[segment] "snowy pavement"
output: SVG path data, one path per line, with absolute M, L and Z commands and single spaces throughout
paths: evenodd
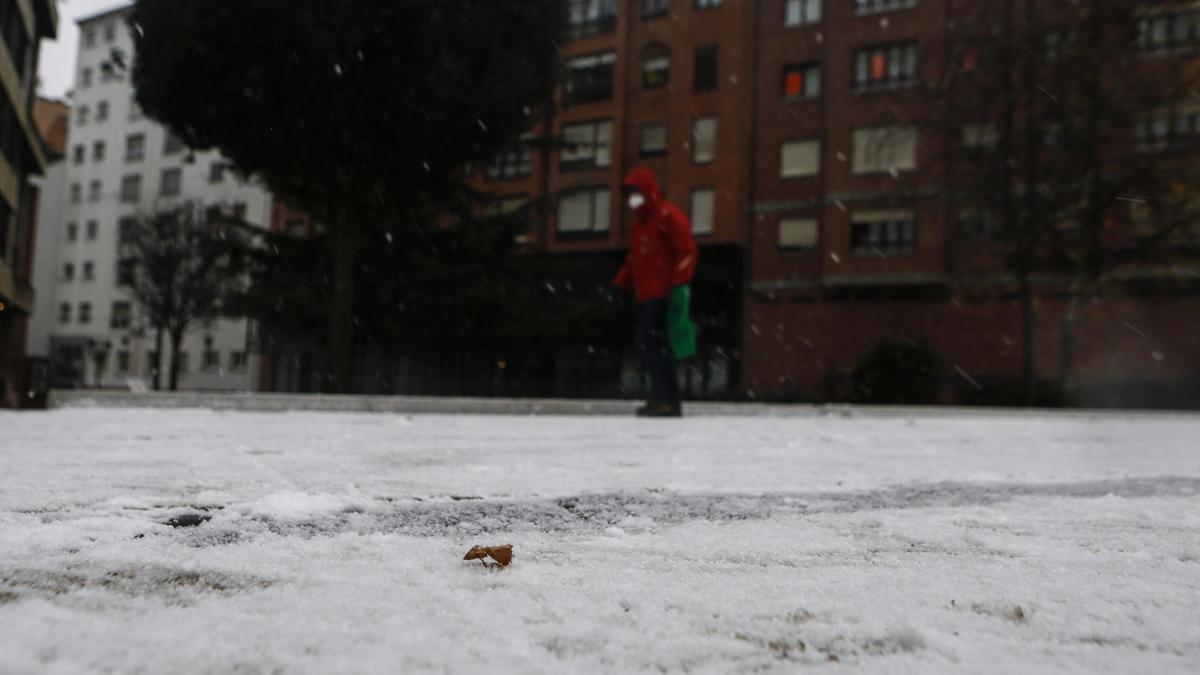
M 0 673 L 732 673 L 800 671 L 890 673 L 1195 673 L 1200 662 L 1200 417 L 1077 416 L 718 418 L 652 421 L 620 418 L 524 418 L 89 409 L 23 414 L 0 412 Z M 513 544 L 515 562 L 498 572 L 460 559 L 472 545 Z

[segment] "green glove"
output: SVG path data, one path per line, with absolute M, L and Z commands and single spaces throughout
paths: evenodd
M 666 319 L 668 338 L 676 360 L 683 360 L 693 357 L 697 352 L 697 332 L 696 327 L 690 317 L 691 290 L 689 285 L 684 285 L 674 288 L 670 293 Z

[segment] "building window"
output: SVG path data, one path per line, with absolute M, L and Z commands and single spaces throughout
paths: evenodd
M 693 161 L 698 164 L 712 163 L 715 159 L 717 133 L 717 119 L 713 117 L 697 118 L 694 123 L 693 136 Z
M 813 100 L 819 98 L 821 90 L 821 77 L 819 65 L 815 64 L 785 65 L 783 72 L 783 95 L 786 100 Z
M 1185 149 L 1194 147 L 1200 143 L 1200 107 L 1185 107 L 1175 110 L 1160 110 L 1140 115 L 1134 126 L 1134 140 L 1135 150 L 1139 152 L 1158 152 L 1174 149 Z
M 165 155 L 172 155 L 184 151 L 184 146 L 183 141 L 173 134 L 168 132 L 164 140 L 163 153 Z
M 695 0 L 695 7 L 699 10 L 712 9 L 722 5 L 722 0 Z
M 694 189 L 691 195 L 691 218 L 693 234 L 711 234 L 714 230 L 715 191 L 710 188 Z
M 557 231 L 562 234 L 587 234 L 608 232 L 611 227 L 611 190 L 605 186 L 562 193 L 559 198 L 557 221 Z
M 644 124 L 639 131 L 639 156 L 644 157 L 654 157 L 666 155 L 667 150 L 667 125 L 663 123 Z
M 129 351 L 125 350 L 117 351 L 117 368 L 118 372 L 124 374 L 129 372 L 131 367 L 131 355 Z
M 59 322 L 64 324 L 71 322 L 71 305 L 68 303 L 61 303 L 59 307 Z
M 815 140 L 806 141 L 788 141 L 781 144 L 780 149 L 780 178 L 794 178 L 814 176 L 819 175 L 821 163 L 820 159 L 820 142 Z
M 612 160 L 613 125 L 611 120 L 564 126 L 562 130 L 563 141 L 565 145 L 561 154 L 560 169 L 598 168 L 611 166 Z
M 797 252 L 802 251 L 811 251 L 817 249 L 818 239 L 818 220 L 809 218 L 786 218 L 779 221 L 778 229 L 778 248 L 783 251 Z
M 77 126 L 86 126 L 89 120 L 90 110 L 88 106 L 82 104 L 77 111 Z
M 94 161 L 104 161 L 106 154 L 106 144 L 102 141 L 96 141 L 93 145 L 93 157 Z
M 694 92 L 707 92 L 716 90 L 718 86 L 719 67 L 718 58 L 719 51 L 717 45 L 704 45 L 696 48 L 694 63 Z
M 214 372 L 220 370 L 220 354 L 217 350 L 208 349 L 203 352 L 202 357 L 202 369 L 206 372 Z
M 98 222 L 94 220 L 86 222 L 86 237 L 88 241 L 95 241 L 98 236 Z
M 1165 52 L 1192 49 L 1200 45 L 1200 12 L 1193 8 L 1179 7 L 1146 15 L 1139 20 L 1137 42 L 1139 49 L 1145 52 Z
M 87 260 L 82 267 L 82 280 L 86 282 L 91 282 L 95 280 L 95 266 L 93 262 Z
M 822 20 L 822 0 L 786 0 L 784 23 L 787 27 L 816 24 Z
M 78 183 L 70 185 L 70 204 L 79 204 L 82 200 L 82 186 Z
M 70 282 L 74 280 L 75 274 L 75 268 L 74 264 L 70 263 L 65 263 L 63 267 L 63 280 L 66 282 Z
M 86 147 L 82 144 L 76 144 L 73 149 L 73 160 L 76 165 L 84 164 L 86 157 Z
M 647 47 L 643 54 L 643 74 L 642 83 L 643 89 L 658 89 L 666 87 L 669 83 L 670 75 L 670 51 L 665 45 L 657 44 Z
M 126 258 L 117 261 L 117 286 L 132 286 L 135 280 L 136 266 L 136 260 Z
M 229 368 L 231 372 L 244 372 L 246 365 L 246 353 L 236 351 L 229 354 Z
M 130 327 L 132 320 L 132 305 L 128 302 L 113 302 L 111 311 L 110 326 L 113 329 L 124 329 Z
M 578 104 L 611 100 L 614 92 L 614 81 L 616 58 L 615 52 L 572 59 L 566 62 L 564 82 L 564 105 L 568 106 Z
M 91 48 L 96 46 L 96 32 L 94 26 L 89 26 L 82 29 L 82 42 L 84 48 Z
M 996 213 L 988 210 L 965 209 L 959 213 L 959 230 L 964 237 L 980 240 L 989 240 L 998 238 L 1002 230 L 1002 224 Z
M 909 171 L 917 169 L 917 127 L 890 126 L 854 130 L 853 138 L 854 152 L 852 169 L 855 174 L 888 173 L 895 175 L 902 171 Z
M 108 102 L 100 102 L 97 106 L 97 114 L 96 116 L 97 122 L 103 122 L 108 119 L 109 111 L 109 106 Z
M 660 16 L 668 13 L 670 6 L 670 0 L 643 0 L 643 17 L 649 17 Z
M 89 68 L 85 68 L 81 70 L 80 83 L 80 88 L 87 88 L 91 86 L 92 82 L 92 70 Z
M 145 153 L 145 134 L 133 134 L 126 137 L 126 148 L 125 159 L 127 162 L 140 161 L 144 159 Z
M 178 168 L 171 168 L 162 171 L 160 181 L 160 195 L 165 197 L 176 196 L 180 194 L 181 188 L 182 171 Z
M 867 47 L 856 50 L 855 59 L 854 86 L 859 90 L 888 89 L 915 85 L 917 74 L 917 47 L 915 41 L 897 44 Z
M 67 242 L 73 242 L 77 241 L 78 237 L 78 225 L 74 223 L 68 223 L 66 228 L 67 234 Z
M 91 304 L 87 302 L 84 302 L 79 304 L 78 321 L 81 324 L 90 324 L 91 320 Z
M 533 151 L 530 142 L 532 135 L 526 134 L 496 155 L 487 168 L 487 175 L 490 180 L 509 180 L 527 177 L 532 174 Z
M 224 182 L 224 178 L 226 169 L 226 164 L 222 162 L 214 162 L 210 165 L 209 178 L 209 182 L 215 184 Z
M 865 15 L 912 8 L 917 6 L 919 0 L 854 0 L 854 6 L 856 15 Z
M 118 241 L 119 245 L 125 245 L 131 243 L 134 235 L 135 229 L 137 225 L 137 217 L 123 217 L 118 222 Z
M 125 176 L 122 180 L 120 199 L 122 203 L 137 203 L 141 197 L 141 186 L 142 180 L 140 175 L 134 175 L 130 176 Z
M 854 214 L 851 227 L 851 252 L 858 254 L 880 254 L 885 255 L 915 251 L 916 239 L 915 217 L 912 211 L 873 211 Z
M 98 180 L 94 180 L 89 183 L 89 201 L 94 202 L 100 201 L 102 197 L 102 183 Z
M 189 372 L 190 365 L 188 352 L 182 351 L 177 354 L 178 372 L 181 375 Z
M 110 20 L 104 24 L 104 37 L 105 41 L 110 43 L 115 40 L 116 32 L 116 20 Z
M 617 23 L 617 5 L 616 0 L 568 0 L 568 38 L 573 39 L 606 33 L 615 30 Z
M 995 124 L 965 125 L 962 130 L 961 143 L 964 152 L 968 157 L 975 158 L 982 156 L 990 149 L 996 146 L 1000 139 L 1000 132 Z

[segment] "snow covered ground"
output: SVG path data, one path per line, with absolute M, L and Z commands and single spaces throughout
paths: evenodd
M 838 415 L 820 418 L 696 418 L 656 421 L 615 418 L 510 418 L 331 414 L 269 414 L 95 409 L 0 415 L 0 673 L 669 673 L 830 672 L 907 673 L 1195 673 L 1200 662 L 1200 417 L 1038 416 L 888 419 Z M 471 545 L 514 544 L 514 564 L 497 572 L 460 559 Z

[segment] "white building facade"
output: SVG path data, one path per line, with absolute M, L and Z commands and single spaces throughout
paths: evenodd
M 53 254 L 39 247 L 38 265 L 51 265 L 53 283 L 40 292 L 54 295 L 30 332 L 41 342 L 29 344 L 31 354 L 43 350 L 50 358 L 53 387 L 153 387 L 156 363 L 164 364 L 160 383 L 167 388 L 171 354 L 166 343 L 161 360 L 156 360 L 154 331 L 121 284 L 123 266 L 118 253 L 120 226 L 126 219 L 185 201 L 234 208 L 249 223 L 266 228 L 271 220 L 272 197 L 262 186 L 239 178 L 217 152 L 190 152 L 160 125 L 145 117 L 136 105 L 129 72 L 111 67 L 114 54 L 120 54 L 131 69 L 134 49 L 126 20 L 128 7 L 78 21 L 81 33 L 70 128 L 59 194 L 49 193 L 55 180 L 46 181 L 39 230 Z M 193 326 L 181 350 L 180 389 L 245 391 L 257 388 L 257 364 L 248 351 L 248 322 L 222 320 L 210 326 Z

